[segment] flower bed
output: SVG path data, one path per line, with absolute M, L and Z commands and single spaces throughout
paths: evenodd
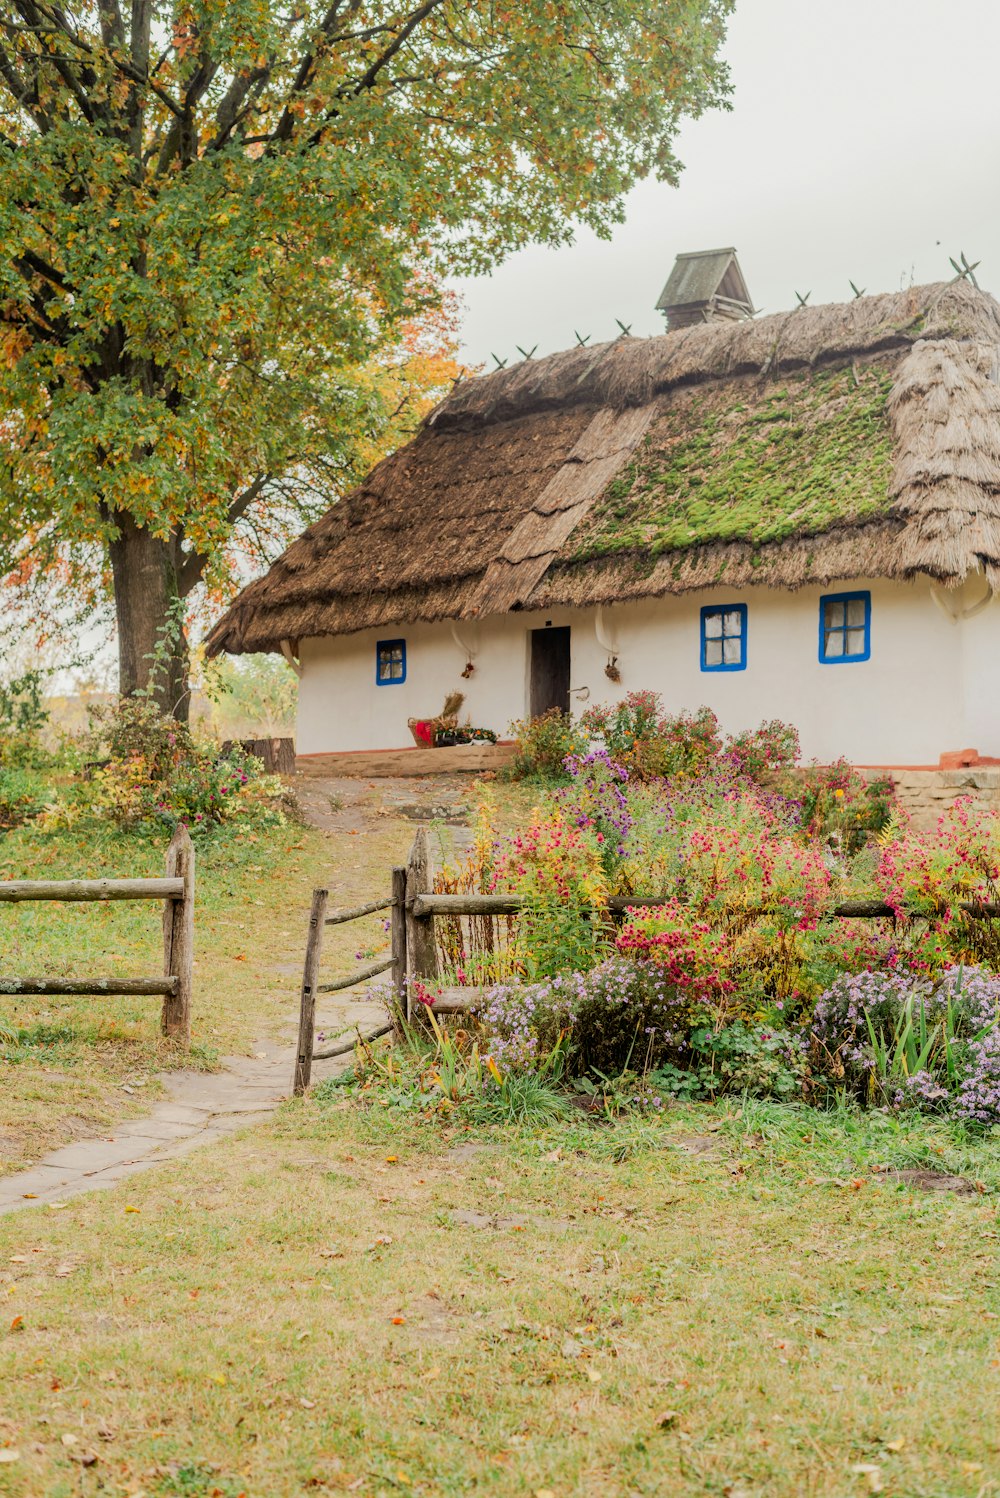
M 724 1090 L 819 1098 L 845 1092 L 861 1103 L 946 1111 L 977 1125 L 1000 1122 L 1000 927 L 962 907 L 1000 899 L 1000 818 L 958 802 L 932 834 L 913 832 L 893 803 L 891 785 L 869 786 L 848 766 L 797 768 L 795 731 L 775 723 L 725 742 L 702 714 L 678 716 L 669 775 L 650 773 L 649 737 L 638 733 L 628 754 L 615 758 L 628 735 L 660 721 L 649 695 L 601 718 L 607 747 L 565 756 L 566 783 L 545 789 L 524 825 L 506 837 L 492 836 L 487 808 L 469 864 L 449 887 L 520 896 L 524 912 L 499 935 L 495 921 L 472 933 L 453 920 L 443 950 L 447 982 L 493 984 L 479 1019 L 478 1043 L 502 1069 L 531 1073 L 558 1052 L 561 1075 L 579 1078 L 637 1072 L 656 1095 L 709 1096 Z M 894 921 L 834 918 L 835 907 L 852 898 L 887 903 L 897 915 Z M 662 903 L 611 917 L 610 897 L 657 897 Z

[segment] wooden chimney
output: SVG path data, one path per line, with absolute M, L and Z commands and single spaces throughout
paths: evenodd
M 722 319 L 743 320 L 753 316 L 753 304 L 733 247 L 679 254 L 656 306 L 664 312 L 669 330 Z

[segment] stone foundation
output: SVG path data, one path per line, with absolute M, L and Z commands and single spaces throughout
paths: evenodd
M 933 830 L 940 816 L 960 797 L 969 796 L 977 808 L 1000 810 L 1000 768 L 969 767 L 960 769 L 899 770 L 887 772 L 866 771 L 870 778 L 880 773 L 891 773 L 900 804 L 910 815 L 917 830 Z

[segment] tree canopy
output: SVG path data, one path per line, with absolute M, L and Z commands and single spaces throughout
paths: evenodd
M 675 179 L 674 137 L 680 120 L 725 101 L 727 76 L 718 56 L 730 0 L 270 0 L 79 1 L 17 0 L 0 6 L 0 571 L 19 579 L 54 564 L 102 579 L 116 597 L 123 690 L 147 681 L 151 649 L 172 611 L 202 579 L 221 581 L 235 529 L 255 523 L 262 551 L 275 513 L 296 516 L 330 502 L 373 455 L 400 436 L 454 367 L 435 310 L 444 274 L 484 271 L 527 241 L 563 242 L 577 221 L 606 233 L 633 181 L 650 172 Z

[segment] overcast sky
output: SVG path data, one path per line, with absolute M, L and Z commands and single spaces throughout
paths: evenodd
M 542 354 L 573 345 L 575 329 L 597 342 L 617 335 L 616 316 L 642 335 L 664 330 L 655 304 L 677 252 L 734 245 L 756 306 L 767 313 L 792 307 L 798 290 L 815 303 L 850 298 L 849 279 L 872 292 L 951 277 L 948 255 L 981 259 L 980 284 L 1000 294 L 1000 0 L 738 0 L 726 48 L 734 88 L 731 112 L 714 112 L 686 126 L 678 141 L 685 168 L 678 189 L 646 181 L 628 199 L 626 220 L 606 242 L 582 230 L 573 245 L 557 250 L 527 249 L 489 276 L 456 283 L 465 301 L 463 358 L 492 367 L 491 352 L 517 362 L 516 343 Z

